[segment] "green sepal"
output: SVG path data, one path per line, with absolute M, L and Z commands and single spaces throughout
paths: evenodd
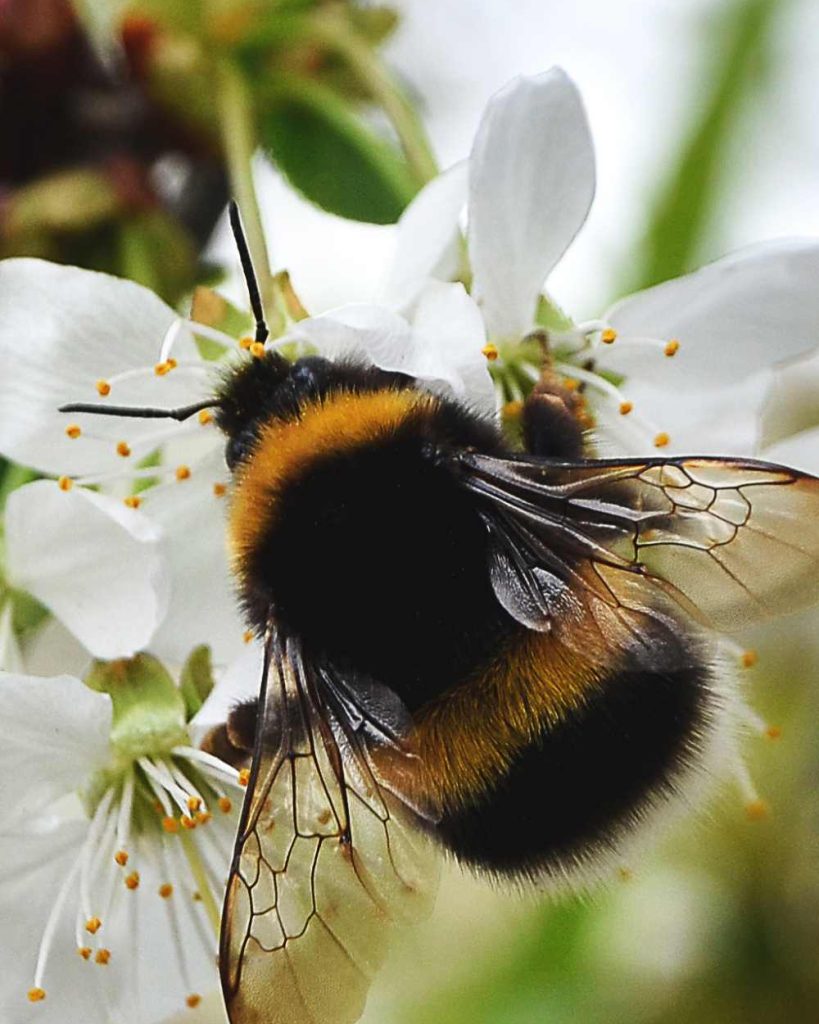
M 139 654 L 132 658 L 106 662 L 96 661 L 84 681 L 92 690 L 110 694 L 113 706 L 113 716 L 110 736 L 112 749 L 128 761 L 143 756 L 151 756 L 167 752 L 176 746 L 187 742 L 185 701 L 169 673 L 158 660 L 148 654 Z
M 186 715 L 188 722 L 199 711 L 212 691 L 214 686 L 211 650 L 208 645 L 200 645 L 191 652 L 181 672 L 179 689 L 185 705 Z
M 539 297 L 535 317 L 537 323 L 548 330 L 559 331 L 568 331 L 575 325 L 572 320 L 558 305 L 553 299 L 543 293 Z

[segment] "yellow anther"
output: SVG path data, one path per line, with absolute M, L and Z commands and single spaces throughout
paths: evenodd
M 132 495 L 124 498 L 123 501 L 126 507 L 133 509 L 138 509 L 142 502 L 142 498 L 136 495 Z
M 205 825 L 210 822 L 212 818 L 212 814 L 207 811 L 199 811 L 196 815 L 196 823 L 199 825 Z
M 574 391 L 578 389 L 580 383 L 577 379 L 569 377 L 563 377 L 563 385 L 566 389 L 570 391 Z
M 172 884 L 168 883 L 163 883 L 159 888 L 158 892 L 161 898 L 165 899 L 169 899 L 173 894 L 173 888 Z
M 118 455 L 125 458 L 131 456 L 131 449 L 129 445 L 124 441 L 119 441 L 116 447 L 116 451 Z
M 192 830 L 196 828 L 197 823 L 195 819 L 187 815 L 182 815 L 179 820 L 182 827 L 188 830 Z
M 770 808 L 767 802 L 761 799 L 756 799 L 746 804 L 746 815 L 749 821 L 755 822 L 766 819 L 770 813 Z
M 680 343 L 678 339 L 670 339 L 665 346 L 664 351 L 665 356 L 671 358 L 679 351 Z
M 617 332 L 612 328 L 606 328 L 601 332 L 600 339 L 604 344 L 611 344 L 615 342 L 618 336 Z
M 65 433 L 69 438 L 74 439 L 80 437 L 82 432 L 80 426 L 76 424 L 71 424 L 65 428 Z
M 625 416 L 629 414 L 633 411 L 633 403 L 630 401 L 624 401 L 620 403 L 619 410 L 620 415 Z
M 254 338 L 246 336 L 239 339 L 238 344 L 241 349 L 245 350 L 249 350 L 254 343 Z
M 186 1004 L 189 1008 L 194 1009 L 200 1005 L 201 1001 L 201 996 L 194 993 L 189 995 L 186 999 Z
M 154 371 L 157 376 L 163 376 L 167 374 L 178 365 L 175 359 L 169 359 L 164 362 L 157 363 L 154 367 Z
M 176 468 L 175 475 L 177 481 L 183 481 L 188 479 L 191 475 L 191 471 L 189 467 L 185 465 L 181 465 Z
M 213 486 L 213 493 L 215 497 L 220 498 L 224 496 L 227 489 L 225 484 L 217 482 Z
M 139 887 L 140 881 L 140 876 L 137 871 L 133 871 L 124 879 L 125 886 L 130 890 L 135 890 Z
M 755 666 L 758 661 L 758 653 L 752 649 L 748 649 L 741 654 L 741 663 L 744 668 L 749 669 Z
M 97 917 L 92 917 L 85 922 L 85 929 L 91 934 L 96 934 L 102 926 L 102 921 Z
M 218 801 L 219 808 L 224 814 L 228 814 L 232 809 L 232 801 L 226 796 L 222 796 Z
M 655 447 L 660 448 L 667 446 L 670 442 L 670 436 L 665 432 L 661 432 L 654 436 L 653 443 Z
M 100 948 L 96 953 L 94 959 L 96 964 L 103 965 L 108 965 L 111 958 L 111 950 L 104 948 Z
M 502 411 L 505 418 L 512 419 L 516 418 L 521 414 L 523 407 L 523 402 L 519 400 L 512 400 L 505 404 Z
M 60 476 L 57 481 L 60 489 L 64 491 L 69 491 L 73 485 L 73 481 L 70 477 L 66 476 Z
M 247 787 L 250 777 L 250 769 L 244 768 L 240 770 L 238 779 L 239 785 L 243 787 Z
M 206 425 L 212 422 L 214 418 L 212 412 L 208 409 L 201 409 L 198 414 L 198 420 L 201 425 Z
M 95 387 L 99 395 L 103 397 L 107 396 L 111 390 L 111 386 L 109 382 L 103 379 L 100 379 L 95 382 Z
M 190 796 L 187 801 L 187 805 L 188 809 L 192 812 L 196 812 L 200 809 L 202 805 L 202 801 L 200 797 L 196 796 Z
M 124 850 L 120 850 L 115 853 L 114 858 L 115 862 L 120 866 L 123 867 L 127 865 L 129 858 L 129 854 Z
M 91 947 L 84 946 L 78 947 L 77 952 L 84 960 L 88 961 L 91 957 L 92 951 Z
M 254 358 L 262 358 L 265 354 L 265 347 L 263 343 L 254 341 L 250 347 L 250 352 Z
M 176 818 L 168 816 L 162 818 L 162 826 L 165 831 L 172 834 L 179 832 L 179 823 Z
M 780 726 L 770 726 L 766 728 L 765 737 L 773 741 L 780 739 L 782 735 L 782 730 Z
M 499 354 L 497 347 L 493 343 L 489 342 L 480 350 L 488 361 L 494 361 L 498 358 Z
M 28 996 L 29 1001 L 34 1003 L 42 1001 L 46 998 L 46 994 L 45 990 L 39 987 L 29 989 Z
M 243 643 L 247 644 L 251 643 L 254 638 L 254 634 L 252 630 L 248 630 L 243 633 Z

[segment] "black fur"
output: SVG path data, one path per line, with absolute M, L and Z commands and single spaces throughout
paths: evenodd
M 556 727 L 543 726 L 538 741 L 519 755 L 506 775 L 469 808 L 446 815 L 437 828 L 440 840 L 464 863 L 500 874 L 530 877 L 560 874 L 560 867 L 590 860 L 639 823 L 653 801 L 662 801 L 674 792 L 675 781 L 686 767 L 701 760 L 701 739 L 711 720 L 714 698 L 708 690 L 708 670 L 681 644 L 676 644 L 677 658 L 669 646 L 656 670 L 626 667 L 613 671 L 603 686 L 591 692 L 588 703 Z
M 517 629 L 497 604 L 487 574 L 487 532 L 473 501 L 448 470 L 435 464 L 434 453 L 438 446 L 479 446 L 484 450 L 499 451 L 503 444 L 495 430 L 453 403 L 443 402 L 436 414 L 418 413 L 382 443 L 318 458 L 278 496 L 276 521 L 245 571 L 243 598 L 249 618 L 261 632 L 273 607 L 282 626 L 300 636 L 310 652 L 330 660 L 339 670 L 371 675 L 395 691 L 412 710 L 461 681 L 504 643 Z M 356 371 L 345 367 L 344 385 Z

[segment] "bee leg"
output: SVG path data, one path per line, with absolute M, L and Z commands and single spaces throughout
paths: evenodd
M 524 446 L 529 453 L 547 458 L 566 459 L 581 459 L 585 453 L 585 442 L 584 431 L 588 423 L 585 400 L 579 391 L 565 386 L 563 379 L 546 368 L 524 403 L 521 415 L 521 424 Z
M 240 768 L 246 765 L 253 750 L 258 712 L 258 697 L 235 705 L 231 710 L 226 722 L 211 729 L 202 741 L 202 749 L 236 768 Z

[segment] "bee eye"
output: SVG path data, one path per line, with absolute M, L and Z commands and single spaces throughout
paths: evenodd
M 255 435 L 250 431 L 246 430 L 228 439 L 225 450 L 225 459 L 228 469 L 233 471 L 238 464 L 247 458 L 251 451 L 255 440 Z

